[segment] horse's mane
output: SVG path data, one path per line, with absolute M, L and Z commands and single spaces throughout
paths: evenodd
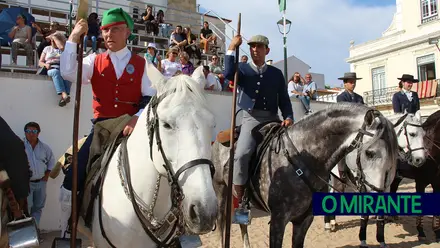
M 160 88 L 160 92 L 167 93 L 169 94 L 168 98 L 172 99 L 169 102 L 170 106 L 176 106 L 182 104 L 182 102 L 190 100 L 206 108 L 208 108 L 207 102 L 202 87 L 200 87 L 196 81 L 187 75 L 182 74 L 177 76 L 172 77 L 165 82 Z M 170 94 L 168 93 L 175 92 L 175 94 Z
M 360 116 L 364 117 L 367 112 L 370 108 L 364 105 L 341 102 L 342 103 L 333 104 L 322 110 L 314 113 L 308 117 L 303 119 L 295 124 L 295 129 L 300 129 L 297 131 L 312 131 L 319 137 L 324 135 L 324 133 L 332 132 L 332 135 L 339 135 L 338 130 L 342 130 L 350 128 L 353 131 L 357 131 L 361 126 L 351 126 L 347 125 L 353 118 L 357 118 Z M 372 139 L 362 145 L 361 149 L 364 150 L 369 148 L 373 144 L 380 139 L 384 139 L 387 146 L 387 151 L 390 156 L 394 158 L 397 156 L 398 145 L 397 144 L 397 138 L 394 129 L 393 124 L 382 115 L 379 115 L 380 123 Z
M 387 117 L 387 118 L 392 124 L 396 124 L 396 122 L 406 114 L 403 113 L 397 113 L 392 115 Z M 409 113 L 408 113 L 406 118 L 405 119 L 408 123 L 412 124 L 416 124 L 418 125 L 423 124 L 419 121 L 415 119 L 415 114 Z
M 430 127 L 436 124 L 440 119 L 440 110 L 439 110 L 434 113 L 430 115 L 422 125 L 423 129 L 426 130 Z

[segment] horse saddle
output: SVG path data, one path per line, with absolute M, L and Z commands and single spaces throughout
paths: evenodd
M 268 211 L 268 207 L 265 204 L 259 192 L 255 186 L 258 181 L 260 168 L 260 161 L 265 152 L 269 146 L 272 140 L 276 137 L 276 133 L 282 128 L 280 124 L 282 121 L 268 121 L 260 124 L 253 128 L 251 132 L 257 146 L 251 157 L 249 168 L 249 178 L 248 183 L 246 187 L 248 198 L 256 208 L 264 211 Z M 224 146 L 230 147 L 230 135 L 231 129 L 226 130 L 222 131 L 217 135 L 216 140 Z M 240 136 L 241 126 L 237 126 L 234 130 L 234 145 Z

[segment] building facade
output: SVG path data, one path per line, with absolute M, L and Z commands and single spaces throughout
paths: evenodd
M 360 44 L 356 44 L 352 40 L 349 51 L 350 55 L 347 61 L 350 65 L 351 71 L 356 72 L 359 77 L 363 78 L 363 83 L 357 85 L 356 90 L 359 94 L 363 95 L 369 105 L 389 104 L 391 101 L 391 97 L 398 89 L 398 78 L 403 74 L 412 74 L 423 82 L 429 81 L 430 88 L 433 85 L 432 89 L 436 92 L 440 70 L 438 61 L 439 57 L 439 50 L 435 44 L 428 42 L 432 39 L 440 38 L 440 19 L 438 15 L 439 0 L 396 0 L 396 10 L 391 25 L 382 33 L 382 37 Z M 431 98 L 437 94 L 428 94 L 427 98 Z M 419 84 L 418 87 L 426 87 L 425 84 Z M 422 89 L 413 89 L 414 90 L 421 91 Z

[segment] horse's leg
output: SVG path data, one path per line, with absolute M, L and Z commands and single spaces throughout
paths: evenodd
M 240 225 L 240 229 L 242 237 L 243 245 L 244 248 L 249 248 L 251 247 L 250 244 L 249 238 L 247 225 Z
M 307 232 L 314 218 L 314 217 L 310 212 L 299 225 L 297 225 L 292 222 L 292 227 L 293 225 L 292 232 L 292 248 L 302 248 L 304 247 L 304 243 Z
M 287 222 L 285 222 L 285 216 L 283 216 L 279 213 L 276 215 L 272 213 L 271 215 L 270 228 L 270 248 L 282 248 L 283 239 L 285 230 L 285 225 L 286 227 Z
M 417 216 L 416 219 L 416 228 L 418 232 L 418 237 L 419 241 L 422 241 L 426 239 L 426 235 L 424 231 L 423 224 L 423 216 Z M 425 193 L 425 189 L 427 185 L 424 183 L 420 182 L 420 180 L 416 180 L 416 192 L 419 193 Z
M 366 216 L 361 216 L 360 223 L 359 239 L 361 243 L 360 246 L 362 248 L 366 248 L 368 247 L 366 241 L 366 234 L 368 222 L 369 216 L 365 215 Z
M 224 231 L 225 223 L 226 209 L 227 189 L 226 185 L 222 183 L 218 183 L 214 182 L 215 186 L 214 189 L 217 196 L 218 202 L 218 207 L 219 205 L 218 212 L 216 226 L 217 236 L 218 234 L 219 246 L 222 248 L 224 245 Z M 231 211 L 233 210 L 228 210 Z
M 388 247 L 385 242 L 384 232 L 385 226 L 385 219 L 383 215 L 379 215 L 378 217 L 377 215 L 376 224 L 377 228 L 376 233 L 376 238 L 379 243 L 380 243 L 380 247 L 383 248 Z

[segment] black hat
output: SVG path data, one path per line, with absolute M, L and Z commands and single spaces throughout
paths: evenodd
M 415 79 L 413 75 L 407 74 L 403 74 L 401 78 L 396 78 L 399 80 L 400 80 L 404 82 L 408 82 L 417 83 L 420 81 L 417 79 Z
M 355 72 L 346 72 L 348 73 L 344 73 L 344 77 L 338 78 L 340 80 L 346 80 L 350 79 L 359 80 L 363 78 L 357 78 L 357 77 Z

